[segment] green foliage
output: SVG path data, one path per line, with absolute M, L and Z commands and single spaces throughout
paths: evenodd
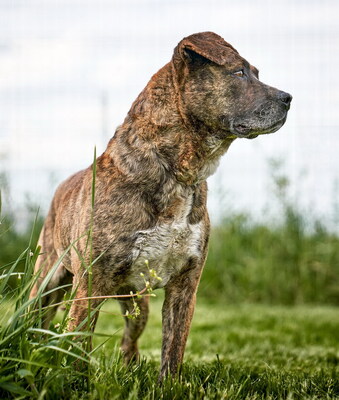
M 0 202 L 0 268 L 2 273 L 7 272 L 13 263 L 13 260 L 17 259 L 18 255 L 24 252 L 29 242 L 31 243 L 32 248 L 35 248 L 43 222 L 43 218 L 39 216 L 36 207 L 28 204 L 26 208 L 27 212 L 27 221 L 25 225 L 22 229 L 17 229 L 15 217 L 12 212 L 7 212 L 4 216 L 1 212 L 1 200 Z M 8 281 L 9 287 L 13 288 L 20 283 L 17 279 L 17 276 L 13 275 Z M 24 260 L 20 259 L 17 263 L 16 268 L 14 272 L 20 273 L 24 271 Z M 33 224 L 35 228 L 32 233 L 32 228 Z
M 210 298 L 221 299 L 228 302 L 241 302 L 245 301 L 284 304 L 317 303 L 326 303 L 339 304 L 339 237 L 328 232 L 322 226 L 317 226 L 315 230 L 309 233 L 305 230 L 302 217 L 292 210 L 288 210 L 282 225 L 275 227 L 270 227 L 253 222 L 248 215 L 240 215 L 225 219 L 222 225 L 213 229 L 208 259 L 204 271 L 199 294 Z
M 273 190 L 280 208 L 280 220 L 276 222 L 272 221 L 264 223 L 255 222 L 248 213 L 226 215 L 221 224 L 212 230 L 209 253 L 199 291 L 201 295 L 211 299 L 222 300 L 229 303 L 245 302 L 255 302 L 281 304 L 320 303 L 339 304 L 339 238 L 337 234 L 329 232 L 321 221 L 316 218 L 301 211 L 295 202 L 290 199 L 288 179 L 280 172 L 280 165 L 276 162 L 271 162 L 272 168 L 276 172 L 272 175 L 273 185 Z

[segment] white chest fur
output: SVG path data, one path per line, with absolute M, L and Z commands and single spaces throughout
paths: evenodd
M 187 216 L 191 207 L 191 199 L 185 205 L 174 220 L 156 225 L 154 228 L 137 232 L 138 236 L 133 249 L 133 261 L 131 274 L 129 275 L 128 284 L 137 290 L 141 290 L 145 287 L 145 282 L 141 274 L 148 280 L 153 288 L 157 288 L 164 287 L 173 275 L 179 272 L 182 268 L 186 266 L 190 257 L 201 257 L 201 243 L 204 230 L 203 220 L 196 224 L 189 224 Z M 161 278 L 161 281 L 150 276 L 150 270 L 155 270 L 157 276 Z

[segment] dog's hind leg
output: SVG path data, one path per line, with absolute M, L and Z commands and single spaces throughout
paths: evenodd
M 41 306 L 42 314 L 42 326 L 44 329 L 48 329 L 50 323 L 54 317 L 58 307 L 52 305 L 61 302 L 66 292 L 70 290 L 73 276 L 61 263 L 51 277 L 44 290 L 40 295 L 39 290 L 46 277 L 57 261 L 58 257 L 53 246 L 50 233 L 51 229 L 47 229 L 44 227 L 40 234 L 39 243 L 41 246 L 41 253 L 38 258 L 35 267 L 35 275 L 36 281 L 30 293 L 30 298 L 33 299 L 39 295 L 34 306 L 37 311 Z
M 121 300 L 119 301 L 121 308 L 125 321 L 125 327 L 121 345 L 122 350 L 125 363 L 128 364 L 133 361 L 137 361 L 139 358 L 139 354 L 137 342 L 145 327 L 147 322 L 149 309 L 149 297 L 141 297 L 143 298 L 132 300 L 133 299 Z M 140 314 L 136 316 L 133 316 L 133 312 L 135 312 L 135 305 L 140 309 Z M 127 311 L 130 317 L 126 315 Z
M 37 299 L 35 306 L 36 311 L 40 306 L 43 312 L 42 323 L 42 328 L 48 329 L 50 323 L 53 319 L 56 313 L 58 306 L 62 300 L 66 292 L 70 291 L 72 280 L 72 274 L 64 268 L 64 267 L 61 263 L 48 283 L 43 293 L 41 294 L 40 301 Z M 37 296 L 40 286 L 44 280 L 44 276 L 40 276 L 37 280 L 30 294 L 30 298 L 33 298 Z M 47 294 L 45 293 L 50 292 Z
M 73 289 L 75 292 L 75 296 L 72 301 L 69 316 L 68 331 L 73 332 L 82 332 L 86 331 L 93 334 L 96 324 L 99 315 L 100 307 L 103 301 L 101 298 L 96 298 L 97 293 L 93 293 L 89 296 L 89 288 L 87 275 L 77 276 L 79 275 L 74 275 L 73 282 Z M 92 347 L 92 337 L 90 340 L 90 350 Z M 91 299 L 87 298 L 91 297 Z

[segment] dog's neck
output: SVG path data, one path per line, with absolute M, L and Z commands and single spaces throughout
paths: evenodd
M 112 157 L 118 169 L 136 183 L 146 184 L 147 182 L 160 183 L 172 178 L 184 185 L 195 185 L 203 181 L 215 171 L 220 158 L 227 150 L 233 139 L 218 139 L 215 135 L 211 135 L 207 127 L 202 124 L 197 124 L 189 120 L 181 106 L 179 96 L 173 76 L 172 64 L 168 64 L 152 77 L 149 83 L 133 104 L 124 122 L 117 130 L 114 137 L 109 143 L 105 153 Z

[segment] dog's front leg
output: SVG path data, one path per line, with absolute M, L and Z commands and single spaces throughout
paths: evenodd
M 196 293 L 201 273 L 201 268 L 198 266 L 185 272 L 169 282 L 165 289 L 165 299 L 162 312 L 163 334 L 161 370 L 159 379 L 161 380 L 168 374 L 173 375 L 177 373 L 178 369 L 182 362 L 187 339 L 194 311 L 196 299 Z
M 128 364 L 132 361 L 137 361 L 139 358 L 139 354 L 137 342 L 138 339 L 142 333 L 147 323 L 149 306 L 148 305 L 149 301 L 149 297 L 143 297 L 132 301 L 131 299 L 122 301 L 120 301 L 120 305 L 123 313 L 125 316 L 125 328 L 121 344 L 121 348 L 123 353 L 125 364 Z M 136 311 L 135 306 L 139 307 L 140 314 L 132 319 L 129 318 L 125 315 L 127 310 L 130 314 Z

